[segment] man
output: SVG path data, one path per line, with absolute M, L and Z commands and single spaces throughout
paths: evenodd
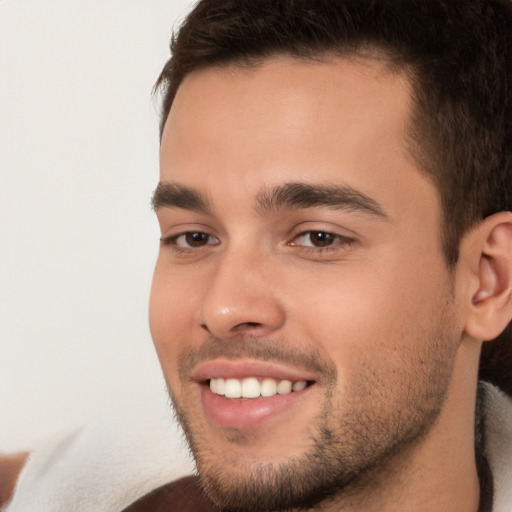
M 153 201 L 161 229 L 161 247 L 153 282 L 150 312 L 152 334 L 172 400 L 196 461 L 200 489 L 221 510 L 280 510 L 479 511 L 491 510 L 492 484 L 484 446 L 475 440 L 475 417 L 481 423 L 484 391 L 476 392 L 481 343 L 496 338 L 512 319 L 511 113 L 510 71 L 512 10 L 508 1 L 483 1 L 220 0 L 199 2 L 172 43 L 172 55 L 157 84 L 162 89 L 161 176 Z
M 161 247 L 155 271 L 150 306 L 151 331 L 172 400 L 195 459 L 198 476 L 170 483 L 139 500 L 126 510 L 219 510 L 426 511 L 475 512 L 512 510 L 505 477 L 511 425 L 502 425 L 502 418 L 510 418 L 509 398 L 488 383 L 477 383 L 483 342 L 495 343 L 512 318 L 511 94 L 512 6 L 507 0 L 314 0 L 202 0 L 191 13 L 172 42 L 172 55 L 157 84 L 163 95 L 161 134 L 161 176 L 153 200 L 161 231 Z M 498 357 L 491 349 L 480 373 L 508 391 L 511 383 L 491 365 Z

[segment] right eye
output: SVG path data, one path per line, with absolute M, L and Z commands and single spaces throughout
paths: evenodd
M 171 245 L 178 249 L 191 249 L 200 248 L 209 245 L 218 245 L 219 240 L 208 233 L 191 231 L 182 233 L 161 239 L 165 245 Z

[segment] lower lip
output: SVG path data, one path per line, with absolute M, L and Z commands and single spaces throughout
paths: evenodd
M 272 397 L 249 399 L 231 399 L 212 393 L 207 385 L 202 385 L 201 398 L 203 407 L 206 414 L 210 421 L 217 426 L 244 429 L 254 428 L 271 419 L 282 414 L 286 411 L 295 406 L 304 396 L 310 390 L 311 386 L 309 386 L 303 390 L 283 395 L 278 394 Z

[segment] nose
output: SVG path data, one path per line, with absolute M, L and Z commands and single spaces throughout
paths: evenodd
M 266 336 L 280 329 L 285 324 L 285 310 L 279 296 L 275 267 L 262 255 L 257 256 L 233 249 L 220 256 L 213 264 L 199 313 L 199 320 L 201 327 L 214 336 L 222 339 L 226 339 L 238 336 Z

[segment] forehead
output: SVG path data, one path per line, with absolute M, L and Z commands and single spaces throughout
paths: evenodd
M 384 122 L 401 132 L 409 113 L 410 93 L 410 83 L 405 73 L 391 72 L 385 63 L 372 58 L 347 57 L 331 58 L 323 61 L 301 60 L 282 57 L 270 59 L 257 66 L 240 66 L 234 65 L 211 68 L 194 72 L 185 78 L 177 93 L 164 130 L 164 140 L 171 128 L 182 133 L 192 129 L 203 136 L 214 118 L 219 128 L 243 128 L 254 136 L 264 122 L 268 123 L 266 127 L 273 136 L 286 134 L 283 128 L 293 129 L 295 136 L 303 128 L 311 139 L 321 134 L 324 138 L 332 128 L 326 121 L 333 121 L 341 127 L 345 126 L 357 117 L 360 124 L 365 112 L 371 115 L 371 125 L 362 126 L 367 136 Z
M 197 188 L 213 194 L 222 184 L 224 196 L 232 181 L 234 197 L 242 190 L 255 194 L 264 186 L 272 186 L 284 182 L 312 182 L 337 183 L 341 181 L 371 196 L 385 185 L 393 195 L 405 193 L 392 185 L 398 180 L 407 188 L 415 185 L 414 180 L 422 179 L 415 162 L 408 151 L 407 130 L 410 115 L 411 85 L 405 73 L 391 72 L 386 65 L 370 58 L 344 57 L 320 61 L 301 61 L 284 58 L 275 58 L 253 67 L 227 66 L 197 71 L 189 75 L 179 88 L 164 129 L 161 150 L 161 179 Z

